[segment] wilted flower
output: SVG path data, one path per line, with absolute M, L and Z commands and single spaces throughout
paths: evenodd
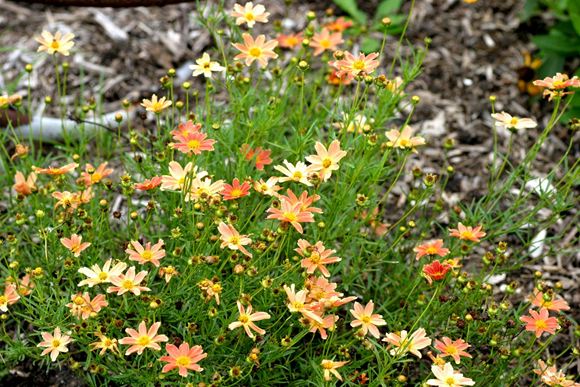
M 138 190 L 145 191 L 151 190 L 154 189 L 159 186 L 162 182 L 162 178 L 159 176 L 155 176 L 150 179 L 145 179 L 143 182 L 134 184 L 134 188 Z
M 32 167 L 33 171 L 37 173 L 37 174 L 58 175 L 62 175 L 70 172 L 77 168 L 79 164 L 77 163 L 70 163 L 61 167 L 57 167 L 41 168 L 34 166 Z
M 37 180 L 37 176 L 34 172 L 30 173 L 28 177 L 26 177 L 19 171 L 17 171 L 14 177 L 14 183 L 13 188 L 17 193 L 21 195 L 26 196 L 30 195 L 37 188 L 35 184 L 36 180 Z
M 342 381 L 343 380 L 341 376 L 338 372 L 337 369 L 343 366 L 349 362 L 345 361 L 338 362 L 330 360 L 325 359 L 321 361 L 321 365 L 324 371 L 323 373 L 324 379 L 329 382 L 332 378 L 331 379 L 331 374 L 335 376 L 338 380 Z

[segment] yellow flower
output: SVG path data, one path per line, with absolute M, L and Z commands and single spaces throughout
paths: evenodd
M 40 36 L 34 39 L 41 44 L 37 51 L 39 52 L 46 51 L 48 54 L 53 55 L 56 53 L 60 53 L 64 56 L 70 56 L 70 50 L 74 45 L 73 39 L 75 35 L 70 33 L 63 34 L 59 31 L 54 35 L 47 31 L 43 31 Z
M 145 107 L 147 111 L 149 111 L 158 114 L 166 108 L 172 105 L 172 101 L 166 100 L 166 97 L 162 97 L 159 99 L 154 93 L 150 100 L 144 98 L 140 106 Z

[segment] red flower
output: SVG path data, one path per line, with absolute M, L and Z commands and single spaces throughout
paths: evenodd
M 451 266 L 445 263 L 442 263 L 436 260 L 431 263 L 423 267 L 423 273 L 430 284 L 434 281 L 432 280 L 438 281 L 444 279 L 447 273 L 451 268 Z

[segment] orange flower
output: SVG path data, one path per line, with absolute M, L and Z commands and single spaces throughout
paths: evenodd
M 152 94 L 151 100 L 147 99 L 143 99 L 141 104 L 147 111 L 152 112 L 156 114 L 160 113 L 167 108 L 172 105 L 172 101 L 166 99 L 166 97 L 158 98 L 156 94 Z
M 30 294 L 32 290 L 35 286 L 34 283 L 31 283 L 31 278 L 30 274 L 25 274 L 21 279 L 10 277 L 6 278 L 6 284 L 11 286 L 15 286 L 15 287 L 19 296 L 26 296 Z
M 140 286 L 140 284 L 148 273 L 147 271 L 142 271 L 135 275 L 135 267 L 130 267 L 125 274 L 120 274 L 119 276 L 110 278 L 110 282 L 116 286 L 111 286 L 107 288 L 107 293 L 117 292 L 117 295 L 121 295 L 127 292 L 130 292 L 136 295 L 140 295 L 142 291 L 150 291 L 149 287 Z
M 203 151 L 213 151 L 214 149 L 213 145 L 216 143 L 216 140 L 211 139 L 207 139 L 207 134 L 200 132 L 195 132 L 184 136 L 180 134 L 175 135 L 174 139 L 178 142 L 170 144 L 172 148 L 189 155 L 194 154 L 199 155 Z
M 341 376 L 338 372 L 337 369 L 343 366 L 349 362 L 347 361 L 337 362 L 330 360 L 325 359 L 321 361 L 321 365 L 324 371 L 324 379 L 329 382 L 332 378 L 331 379 L 331 374 L 335 376 L 338 380 L 342 381 L 343 380 Z
M 72 252 L 75 257 L 79 257 L 82 252 L 92 244 L 87 242 L 82 243 L 82 236 L 76 234 L 72 234 L 70 238 L 61 238 L 60 241 L 68 250 Z
M 27 196 L 37 189 L 35 183 L 37 179 L 37 175 L 33 172 L 29 174 L 27 178 L 19 171 L 17 171 L 14 177 L 14 183 L 13 188 L 19 195 Z
M 52 197 L 58 200 L 55 205 L 55 209 L 61 206 L 66 209 L 72 210 L 77 208 L 80 204 L 80 198 L 78 194 L 67 191 L 59 192 L 57 191 L 52 193 Z
M 545 294 L 536 289 L 532 297 L 532 304 L 537 307 L 546 309 L 557 312 L 567 310 L 571 310 L 568 304 L 565 300 L 554 295 Z
M 356 56 L 349 52 L 345 52 L 343 59 L 331 63 L 331 65 L 337 69 L 339 73 L 339 76 L 345 73 L 355 76 L 362 74 L 368 75 L 375 71 L 375 69 L 379 66 L 378 53 L 372 53 L 368 55 L 361 53 L 357 56 Z
M 533 85 L 546 88 L 544 91 L 543 96 L 548 96 L 551 101 L 554 97 L 561 97 L 567 94 L 574 94 L 574 91 L 564 92 L 564 89 L 571 87 L 577 88 L 580 87 L 580 80 L 576 75 L 571 78 L 566 74 L 558 73 L 553 77 L 547 77 L 543 80 L 534 80 Z
M 238 178 L 234 178 L 232 184 L 233 185 L 228 184 L 224 184 L 224 187 L 221 193 L 224 200 L 234 200 L 249 195 L 250 187 L 250 183 L 246 181 L 240 185 Z
M 423 137 L 417 136 L 412 137 L 413 128 L 408 125 L 406 125 L 401 132 L 395 129 L 388 131 L 385 134 L 388 139 L 387 146 L 402 149 L 411 149 L 415 153 L 417 153 L 415 147 L 425 145 L 425 140 Z
M 221 221 L 218 226 L 218 230 L 221 234 L 220 239 L 222 240 L 221 249 L 227 247 L 232 250 L 240 250 L 242 253 L 251 258 L 252 254 L 247 251 L 244 246 L 251 244 L 252 240 L 246 236 L 248 235 L 240 235 L 238 231 L 231 225 L 228 225 Z
M 54 362 L 59 354 L 68 352 L 67 346 L 71 341 L 71 337 L 68 335 L 63 335 L 59 327 L 57 327 L 52 334 L 45 332 L 41 333 L 43 341 L 38 344 L 37 347 L 43 347 L 45 348 L 41 354 L 43 356 L 50 353 L 50 359 Z
M 12 284 L 7 284 L 2 295 L 0 295 L 0 311 L 6 313 L 8 310 L 8 306 L 13 304 L 17 302 L 20 298 L 16 285 Z
M 344 41 L 342 38 L 342 33 L 340 32 L 331 33 L 328 29 L 322 29 L 322 31 L 314 34 L 310 41 L 310 47 L 314 48 L 313 55 L 318 56 L 323 52 L 327 50 L 336 50 L 338 45 L 343 43 Z
M 283 288 L 286 293 L 288 298 L 288 302 L 287 306 L 291 313 L 299 312 L 307 318 L 315 321 L 319 323 L 323 323 L 321 317 L 316 314 L 313 310 L 311 306 L 305 304 L 308 291 L 304 289 L 296 293 L 294 283 L 289 287 L 284 284 Z
M 91 298 L 88 292 L 78 293 L 71 296 L 72 302 L 66 305 L 70 310 L 72 314 L 78 318 L 85 320 L 96 315 L 102 308 L 108 306 L 108 302 L 106 300 L 104 295 L 100 294 L 96 296 L 91 300 Z
M 349 324 L 353 327 L 357 327 L 361 326 L 362 333 L 366 336 L 370 332 L 371 335 L 378 339 L 380 337 L 380 333 L 377 326 L 381 326 L 386 325 L 386 323 L 380 314 L 373 314 L 374 304 L 372 300 L 364 307 L 360 303 L 356 302 L 354 304 L 354 308 L 349 311 L 355 319 Z
M 470 226 L 465 226 L 459 221 L 457 229 L 449 229 L 451 237 L 455 237 L 464 240 L 468 240 L 476 243 L 480 242 L 480 238 L 486 237 L 486 233 L 482 231 L 482 225 L 478 225 L 478 226 L 474 228 Z
M 111 339 L 105 336 L 100 332 L 95 332 L 95 336 L 99 337 L 99 341 L 89 344 L 92 350 L 100 349 L 99 354 L 102 356 L 108 349 L 112 352 L 120 354 L 117 344 L 117 339 Z
M 14 154 L 13 153 L 9 159 L 14 160 L 20 157 L 23 157 L 27 155 L 29 151 L 29 147 L 20 143 L 19 143 L 15 145 L 15 149 Z M 0 101 L 0 108 L 2 107 L 2 102 Z M 0 95 L 0 100 L 3 98 Z M 21 96 L 16 96 L 19 97 Z
M 145 246 L 137 241 L 131 241 L 130 243 L 134 249 L 128 248 L 124 251 L 129 255 L 129 259 L 137 262 L 141 264 L 152 263 L 155 267 L 159 267 L 161 259 L 165 257 L 166 253 L 163 248 L 164 242 L 161 238 L 155 245 L 151 246 L 151 242 L 147 242 Z
M 353 21 L 347 20 L 343 17 L 339 17 L 339 18 L 333 21 L 326 24 L 325 28 L 331 31 L 342 32 L 344 31 L 353 25 Z
M 268 23 L 268 17 L 271 13 L 266 12 L 264 6 L 260 4 L 254 6 L 252 2 L 247 2 L 243 7 L 239 4 L 234 4 L 234 9 L 230 15 L 236 18 L 236 24 L 239 25 L 246 23 L 249 28 L 253 28 L 256 22 L 264 23 Z
M 179 135 L 186 137 L 190 135 L 195 133 L 199 133 L 201 130 L 201 124 L 197 123 L 195 123 L 191 120 L 189 120 L 184 123 L 179 124 L 178 127 L 170 132 L 171 134 L 174 138 Z
M 299 202 L 293 204 L 282 198 L 279 209 L 271 207 L 266 211 L 271 215 L 267 215 L 267 219 L 276 219 L 283 223 L 289 223 L 301 234 L 303 233 L 303 229 L 300 223 L 309 223 L 314 222 L 313 215 L 309 212 L 305 212 L 301 210 L 302 204 Z
M 255 163 L 258 170 L 263 170 L 265 165 L 268 165 L 272 163 L 272 159 L 270 158 L 271 150 L 264 150 L 260 147 L 253 149 L 247 144 L 243 144 L 241 148 L 241 152 L 245 154 L 245 160 L 251 160 L 256 155 Z
M 419 350 L 431 345 L 431 339 L 426 336 L 426 331 L 421 327 L 409 336 L 407 330 L 402 330 L 400 334 L 394 333 L 389 333 L 382 341 L 388 342 L 396 348 L 390 349 L 390 355 L 395 356 L 404 355 L 409 352 L 421 359 L 422 355 Z
M 142 321 L 138 327 L 138 331 L 131 328 L 124 329 L 129 336 L 119 340 L 119 343 L 125 345 L 131 345 L 125 353 L 126 356 L 136 352 L 140 356 L 147 347 L 154 350 L 160 350 L 159 342 L 168 342 L 168 337 L 164 335 L 157 335 L 158 330 L 161 325 L 161 322 L 154 323 L 148 330 L 145 321 Z
M 329 145 L 328 150 L 321 142 L 316 142 L 315 147 L 317 154 L 308 156 L 307 155 L 306 160 L 311 163 L 310 167 L 319 173 L 320 176 L 323 181 L 327 181 L 331 176 L 333 171 L 339 170 L 339 161 L 346 156 L 347 152 L 340 149 L 340 140 L 335 140 Z
M 108 164 L 107 162 L 104 162 L 95 170 L 94 166 L 88 163 L 87 163 L 85 167 L 85 171 L 81 173 L 81 177 L 76 181 L 84 183 L 85 186 L 90 186 L 99 182 L 104 178 L 112 174 L 114 170 L 110 168 L 106 168 Z
M 254 61 L 258 61 L 259 65 L 263 68 L 267 66 L 269 59 L 274 59 L 279 56 L 272 50 L 279 44 L 276 40 L 272 40 L 266 41 L 265 35 L 260 35 L 254 40 L 252 36 L 246 33 L 245 32 L 242 36 L 244 43 L 234 43 L 233 46 L 242 52 L 234 57 L 235 60 L 244 60 L 247 67 L 250 66 Z
M 299 247 L 294 250 L 305 259 L 301 259 L 301 267 L 305 268 L 307 273 L 310 274 L 314 273 L 318 269 L 324 277 L 329 277 L 330 273 L 325 265 L 333 263 L 340 262 L 342 258 L 331 256 L 337 251 L 329 249 L 326 249 L 321 241 L 316 242 L 316 244 L 312 245 L 307 241 L 303 239 L 299 239 L 297 243 Z
M 34 166 L 32 168 L 37 174 L 58 175 L 62 175 L 70 172 L 77 168 L 79 164 L 77 163 L 70 163 L 61 167 L 57 167 L 41 168 Z
M 253 330 L 260 335 L 264 335 L 265 331 L 257 326 L 254 322 L 272 318 L 269 314 L 264 312 L 258 312 L 252 313 L 252 306 L 248 305 L 247 309 L 237 300 L 237 305 L 239 313 L 238 321 L 233 322 L 228 325 L 228 328 L 231 330 L 235 329 L 239 327 L 243 327 L 246 333 L 250 338 L 254 338 L 252 331 Z
M 439 239 L 430 242 L 425 243 L 414 248 L 413 251 L 417 253 L 416 260 L 420 259 L 422 257 L 428 255 L 437 255 L 441 257 L 445 257 L 449 253 L 449 249 L 443 247 L 443 240 Z
M 303 34 L 304 33 L 300 32 L 299 33 L 284 35 L 286 34 L 280 34 L 277 38 L 278 43 L 280 48 L 291 49 L 293 49 L 301 44 L 303 40 Z
M 447 273 L 451 268 L 449 264 L 439 262 L 439 260 L 436 260 L 431 263 L 424 266 L 422 271 L 430 285 L 434 280 L 437 281 L 444 279 Z
M 557 318 L 553 317 L 549 317 L 549 313 L 547 309 L 541 308 L 539 313 L 532 309 L 529 310 L 529 316 L 524 316 L 520 317 L 520 320 L 525 323 L 526 323 L 525 330 L 529 331 L 534 332 L 538 339 L 544 332 L 551 334 L 555 334 L 556 329 L 560 328 Z
M 199 372 L 203 371 L 203 368 L 198 365 L 198 362 L 207 357 L 207 353 L 204 353 L 202 347 L 198 345 L 190 347 L 189 343 L 181 343 L 179 348 L 172 344 L 166 344 L 166 350 L 168 355 L 160 357 L 159 361 L 165 362 L 169 363 L 162 368 L 162 373 L 166 373 L 176 368 L 178 368 L 179 375 L 183 377 L 188 377 L 188 370 Z
M 435 340 L 435 344 L 434 347 L 441 352 L 441 357 L 451 356 L 454 360 L 456 364 L 459 364 L 461 359 L 460 360 L 460 356 L 472 358 L 472 356 L 464 350 L 471 346 L 462 339 L 458 339 L 454 341 L 447 337 L 443 337 L 441 342 L 440 340 Z
M 138 190 L 145 191 L 151 190 L 154 189 L 159 186 L 162 182 L 162 178 L 159 176 L 155 176 L 150 179 L 145 179 L 142 183 L 138 183 L 134 184 L 134 188 Z

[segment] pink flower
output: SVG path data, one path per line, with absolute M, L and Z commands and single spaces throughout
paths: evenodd
M 221 249 L 227 247 L 232 250 L 240 250 L 242 253 L 251 258 L 252 254 L 246 250 L 244 246 L 251 244 L 252 240 L 246 236 L 248 235 L 240 235 L 238 231 L 231 225 L 225 224 L 224 222 L 220 222 L 218 226 L 218 230 L 221 234 L 220 239 L 222 240 Z
M 159 361 L 165 362 L 169 363 L 162 368 L 162 373 L 166 373 L 178 367 L 180 377 L 188 377 L 188 370 L 199 372 L 204 370 L 196 363 L 207 357 L 207 353 L 204 353 L 202 347 L 198 345 L 190 347 L 188 343 L 181 343 L 179 348 L 172 344 L 166 344 L 166 350 L 168 355 L 160 357 Z
M 75 257 L 79 257 L 82 252 L 92 244 L 87 242 L 82 243 L 82 237 L 76 234 L 72 234 L 70 238 L 61 238 L 60 241 L 68 250 L 72 252 Z
M 316 244 L 312 245 L 307 241 L 303 239 L 299 239 L 297 243 L 299 247 L 295 251 L 301 256 L 305 258 L 301 260 L 301 267 L 305 268 L 308 274 L 313 274 L 318 269 L 324 276 L 329 277 L 330 273 L 325 265 L 333 263 L 340 262 L 341 258 L 332 255 L 337 251 L 329 249 L 326 249 L 320 240 Z
M 254 338 L 252 330 L 256 332 L 260 335 L 264 335 L 265 331 L 257 326 L 254 322 L 272 318 L 269 314 L 264 312 L 258 312 L 252 313 L 252 306 L 248 305 L 247 309 L 237 300 L 237 305 L 239 313 L 238 321 L 233 322 L 228 325 L 228 328 L 231 330 L 235 329 L 239 327 L 243 327 L 246 333 L 250 338 Z
M 438 239 L 431 242 L 427 242 L 414 248 L 413 251 L 417 253 L 416 260 L 418 260 L 422 257 L 428 255 L 437 255 L 441 257 L 445 257 L 449 253 L 449 249 L 443 247 L 443 240 Z
M 549 317 L 549 313 L 547 309 L 541 308 L 539 313 L 532 309 L 529 310 L 529 316 L 524 316 L 520 317 L 520 320 L 525 323 L 526 323 L 525 330 L 528 331 L 534 332 L 538 339 L 544 332 L 551 334 L 555 334 L 555 331 L 560 328 L 557 318 L 553 317 Z
M 55 328 L 53 335 L 47 332 L 41 332 L 43 341 L 38 344 L 37 347 L 43 347 L 45 348 L 41 354 L 43 356 L 50 353 L 50 359 L 54 362 L 59 354 L 68 352 L 67 346 L 71 341 L 71 337 L 67 335 L 62 335 L 59 327 Z
M 145 246 L 141 245 L 138 241 L 131 241 L 130 243 L 134 249 L 128 248 L 124 251 L 129 255 L 129 259 L 137 262 L 141 264 L 152 263 L 156 267 L 160 267 L 160 260 L 165 257 L 166 253 L 163 248 L 164 242 L 161 238 L 155 245 L 151 246 L 151 242 L 147 242 Z
M 344 58 L 340 60 L 331 63 L 331 65 L 338 70 L 338 75 L 340 76 L 346 73 L 355 76 L 361 74 L 370 75 L 379 66 L 378 53 L 372 53 L 368 55 L 361 53 L 357 56 L 356 56 L 349 52 L 345 52 Z
M 441 357 L 450 356 L 453 358 L 456 364 L 460 364 L 460 356 L 472 358 L 472 356 L 464 350 L 471 346 L 462 339 L 458 339 L 454 341 L 447 337 L 443 337 L 441 341 L 436 339 L 434 347 L 441 352 Z
M 306 159 L 312 165 L 309 166 L 319 173 L 322 180 L 327 181 L 331 176 L 333 171 L 339 170 L 339 161 L 346 156 L 347 152 L 340 149 L 340 140 L 335 140 L 329 145 L 328 149 L 322 144 L 320 142 L 316 142 L 315 147 L 317 154 L 315 155 L 307 156 Z
M 8 311 L 8 306 L 13 304 L 17 302 L 20 298 L 17 290 L 17 286 L 13 284 L 7 284 L 2 295 L 0 295 L 0 311 L 4 313 Z
M 537 290 L 534 290 L 532 304 L 537 307 L 546 309 L 557 312 L 561 311 L 570 310 L 570 308 L 568 304 L 565 300 L 554 295 L 545 294 Z
M 85 320 L 96 315 L 102 308 L 108 306 L 108 302 L 106 300 L 104 295 L 100 294 L 96 296 L 91 300 L 91 298 L 88 292 L 84 292 L 83 294 L 79 293 L 72 295 L 71 298 L 72 302 L 66 305 L 70 309 L 72 314 L 78 318 Z
M 213 151 L 214 149 L 213 145 L 217 142 L 212 139 L 207 139 L 207 134 L 200 132 L 194 132 L 184 136 L 180 134 L 173 137 L 177 142 L 172 144 L 172 148 L 189 155 L 194 154 L 199 155 L 203 151 Z
M 320 336 L 323 340 L 326 340 L 328 336 L 326 330 L 329 329 L 331 330 L 334 329 L 336 321 L 340 318 L 335 315 L 329 315 L 325 317 L 322 317 L 321 312 L 317 315 L 322 319 L 321 323 L 312 319 L 308 319 L 309 325 L 310 323 L 310 328 L 309 332 L 314 333 L 319 332 Z
M 245 32 L 242 36 L 244 43 L 235 43 L 232 45 L 242 53 L 235 56 L 233 60 L 244 60 L 246 66 L 250 66 L 256 60 L 263 69 L 267 66 L 269 59 L 274 59 L 279 56 L 273 51 L 278 44 L 277 40 L 272 40 L 266 41 L 265 35 L 260 35 L 255 39 L 250 35 Z
M 168 342 L 168 337 L 164 335 L 157 335 L 157 332 L 161 324 L 161 322 L 154 323 L 148 330 L 145 321 L 142 321 L 138 327 L 138 331 L 130 328 L 128 328 L 124 331 L 130 336 L 119 339 L 119 343 L 125 345 L 131 345 L 124 354 L 129 355 L 136 351 L 140 356 L 147 347 L 154 350 L 160 350 L 159 342 Z
M 121 274 L 117 277 L 111 277 L 110 282 L 116 286 L 111 286 L 107 288 L 107 293 L 117 292 L 117 295 L 121 295 L 127 292 L 130 292 L 136 295 L 140 295 L 141 291 L 150 291 L 149 287 L 140 286 L 141 281 L 143 280 L 148 273 L 147 271 L 142 271 L 135 275 L 135 267 L 130 267 L 125 274 Z
M 377 339 L 381 336 L 377 326 L 381 326 L 386 325 L 386 323 L 380 314 L 373 314 L 374 304 L 372 300 L 364 307 L 360 303 L 356 302 L 354 304 L 354 308 L 349 311 L 355 319 L 349 324 L 353 327 L 361 326 L 362 333 L 366 336 L 368 332 Z
M 457 229 L 449 229 L 450 233 L 450 236 L 458 238 L 462 240 L 467 240 L 478 243 L 480 239 L 486 236 L 486 234 L 482 229 L 482 224 L 475 227 L 468 226 L 464 226 L 460 221 Z

